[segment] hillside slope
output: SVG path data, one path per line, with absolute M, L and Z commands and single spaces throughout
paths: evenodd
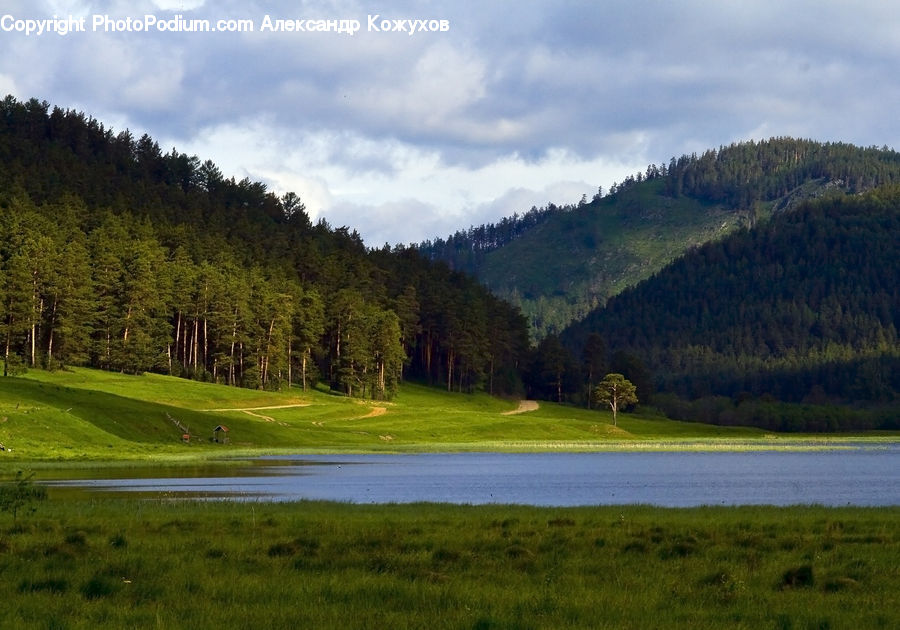
M 646 278 L 689 248 L 717 238 L 746 222 L 741 213 L 722 206 L 686 197 L 675 199 L 664 194 L 662 181 L 653 181 L 571 210 L 545 222 L 515 241 L 486 255 L 477 277 L 494 293 L 522 309 L 536 338 L 559 332 L 570 322 L 582 318 L 593 308 L 604 303 L 608 298 Z
M 80 368 L 64 371 L 30 370 L 26 376 L 0 378 L 0 443 L 7 449 L 0 452 L 0 471 L 21 461 L 93 459 L 112 460 L 196 459 L 269 452 L 404 452 L 421 451 L 601 449 L 626 447 L 627 443 L 656 438 L 672 439 L 760 437 L 758 430 L 729 429 L 668 421 L 658 417 L 627 415 L 613 428 L 610 414 L 547 403 L 517 409 L 517 403 L 480 394 L 451 393 L 419 385 L 403 384 L 394 402 L 357 400 L 320 391 L 262 392 L 153 374 L 137 376 Z M 214 429 L 222 423 L 230 429 L 228 444 L 213 442 Z M 186 431 L 192 437 L 186 443 L 182 438 Z
M 887 187 L 859 196 L 808 202 L 753 229 L 740 231 L 725 239 L 697 248 L 633 289 L 625 291 L 564 332 L 563 341 L 577 353 L 592 332 L 601 335 L 610 352 L 620 351 L 637 357 L 654 376 L 655 388 L 687 398 L 726 396 L 736 399 L 769 395 L 783 401 L 891 403 L 900 397 L 900 187 Z
M 673 160 L 668 165 L 652 166 L 590 202 L 524 214 L 520 230 L 514 222 L 503 230 L 491 230 L 496 226 L 484 226 L 421 245 L 422 253 L 474 274 L 496 294 L 523 308 L 535 338 L 558 332 L 627 287 L 636 285 L 693 247 L 720 238 L 738 228 L 752 226 L 777 212 L 788 210 L 809 199 L 855 194 L 883 185 L 900 182 L 900 154 L 885 148 L 862 148 L 840 143 L 823 143 L 787 138 L 775 138 L 762 142 L 744 142 Z M 497 241 L 497 232 L 509 236 Z

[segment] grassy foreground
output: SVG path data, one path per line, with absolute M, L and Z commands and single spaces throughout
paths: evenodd
M 738 507 L 671 510 L 646 507 L 544 508 L 498 506 L 406 505 L 365 506 L 310 502 L 280 504 L 89 498 L 74 498 L 58 493 L 32 513 L 0 511 L 0 627 L 5 628 L 667 628 L 885 628 L 900 627 L 900 508 Z M 481 395 L 458 395 L 406 384 L 392 403 L 362 402 L 318 392 L 263 393 L 152 375 L 138 377 L 88 370 L 50 373 L 36 370 L 21 378 L 0 378 L 0 443 L 11 449 L 0 453 L 0 475 L 47 460 L 95 467 L 100 461 L 178 462 L 262 452 L 606 449 L 625 448 L 748 448 L 803 443 L 749 429 L 728 429 L 625 415 L 614 428 L 609 414 L 544 403 L 537 410 L 508 415 L 518 404 Z M 229 426 L 231 443 L 222 445 L 209 440 L 217 423 Z M 175 420 L 190 429 L 191 441 L 183 444 Z
M 552 628 L 897 628 L 900 623 L 900 509 L 747 507 L 668 510 L 640 507 L 545 509 L 523 507 L 406 505 L 362 506 L 307 502 L 289 504 L 62 499 L 41 503 L 37 512 L 13 522 L 10 514 L 0 514 L 0 596 L 3 628 Z
M 358 401 L 320 391 L 260 392 L 151 374 L 132 376 L 87 369 L 53 372 L 34 370 L 19 378 L 0 378 L 0 441 L 8 450 L 0 452 L 0 469 L 24 461 L 55 460 L 184 460 L 265 452 L 331 451 L 394 452 L 486 450 L 597 450 L 623 448 L 741 448 L 796 444 L 796 438 L 768 438 L 759 430 L 677 422 L 661 418 L 623 414 L 615 427 L 610 412 L 581 409 L 542 402 L 537 410 L 516 414 L 517 401 L 507 401 L 480 394 L 455 394 L 406 383 L 393 402 Z M 230 443 L 225 445 L 212 442 L 213 429 L 220 424 L 228 426 Z M 189 443 L 182 443 L 183 427 L 192 435 Z

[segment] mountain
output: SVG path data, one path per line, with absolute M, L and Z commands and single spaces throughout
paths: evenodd
M 8 97 L 0 102 L 0 343 L 4 375 L 35 367 L 54 369 L 82 365 L 128 373 L 151 371 L 251 388 L 324 387 L 354 397 L 390 398 L 400 379 L 412 379 L 459 391 L 478 391 L 578 402 L 604 372 L 622 372 L 638 386 L 638 396 L 677 417 L 796 430 L 898 428 L 900 296 L 898 155 L 892 151 L 785 139 L 739 144 L 654 167 L 577 206 L 543 208 L 453 237 L 454 269 L 435 257 L 449 243 L 367 250 L 356 232 L 310 221 L 301 200 L 293 192 L 277 197 L 261 183 L 224 177 L 215 164 L 173 150 L 164 154 L 151 137 L 112 131 L 81 113 Z M 475 267 L 498 294 L 504 286 L 521 300 L 554 313 L 553 300 L 569 309 L 562 316 L 531 321 L 560 332 L 529 348 L 529 327 L 521 312 L 461 270 Z M 587 317 L 563 331 L 566 318 L 583 311 Z
M 225 178 L 214 163 L 173 150 L 165 154 L 149 135 L 136 139 L 126 130 L 115 133 L 93 118 L 34 99 L 22 103 L 10 96 L 0 102 L 0 338 L 4 375 L 37 366 L 55 369 L 75 364 L 126 372 L 154 371 L 254 388 L 278 388 L 289 383 L 311 388 L 318 380 L 347 395 L 388 398 L 401 378 L 412 378 L 466 391 L 481 388 L 500 393 L 516 393 L 521 387 L 518 369 L 527 352 L 527 327 L 518 310 L 488 292 L 471 278 L 425 259 L 410 247 L 367 251 L 357 232 L 310 221 L 301 200 L 293 192 L 277 197 L 258 182 Z
M 644 280 L 693 247 L 721 238 L 739 228 L 752 226 L 772 215 L 795 207 L 805 200 L 859 193 L 887 184 L 900 182 L 900 154 L 885 148 L 861 148 L 841 143 L 824 143 L 788 138 L 775 138 L 761 142 L 745 142 L 671 160 L 668 165 L 651 165 L 643 172 L 614 187 L 604 196 L 599 191 L 592 201 L 561 207 L 552 205 L 493 224 L 468 229 L 445 239 L 423 242 L 419 247 L 421 254 L 474 274 L 497 295 L 523 308 L 535 339 L 560 331 L 621 291 Z
M 622 292 L 561 334 L 562 343 L 578 356 L 593 336 L 602 339 L 609 355 L 629 357 L 635 376 L 646 382 L 644 396 L 654 391 L 666 394 L 652 399 L 672 415 L 725 423 L 754 424 L 780 430 L 840 428 L 819 406 L 801 420 L 777 407 L 743 403 L 777 401 L 815 405 L 895 405 L 900 397 L 900 186 L 887 186 L 856 196 L 840 196 L 806 202 L 751 229 L 743 228 L 722 239 L 697 247 L 635 287 Z M 883 427 L 898 426 L 896 405 L 876 424 Z

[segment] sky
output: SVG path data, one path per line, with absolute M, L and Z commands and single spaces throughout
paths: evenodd
M 356 229 L 370 247 L 418 242 L 549 204 L 569 204 L 668 159 L 737 142 L 787 136 L 900 148 L 900 5 L 882 0 L 624 0 L 596 1 L 458 0 L 453 2 L 336 0 L 0 0 L 0 93 L 84 112 L 111 128 L 154 137 L 165 153 L 172 149 L 215 162 L 226 176 L 263 182 L 274 193 L 297 192 L 312 219 Z M 194 20 L 206 20 L 216 32 L 190 32 Z M 280 20 L 289 20 L 296 30 L 274 30 Z M 339 30 L 358 21 L 357 33 Z

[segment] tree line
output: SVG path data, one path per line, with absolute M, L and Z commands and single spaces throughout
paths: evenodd
M 810 182 L 824 182 L 844 193 L 857 194 L 880 187 L 900 183 L 900 153 L 886 147 L 859 147 L 848 143 L 834 142 L 823 143 L 811 140 L 786 137 L 776 137 L 761 141 L 742 141 L 703 152 L 671 158 L 667 164 L 650 164 L 645 171 L 627 177 L 620 183 L 614 183 L 609 190 L 609 196 L 625 192 L 644 182 L 663 181 L 666 195 L 673 197 L 687 196 L 709 202 L 720 203 L 732 209 L 752 210 L 756 202 L 768 202 L 789 196 L 795 190 Z
M 687 195 L 710 201 L 723 203 L 733 208 L 750 209 L 755 202 L 772 200 L 784 197 L 805 183 L 816 180 L 824 180 L 851 194 L 860 193 L 882 186 L 900 183 L 900 154 L 886 147 L 861 148 L 847 143 L 822 143 L 809 140 L 782 137 L 760 142 L 741 142 L 705 152 L 699 156 L 695 154 L 671 160 L 666 173 L 666 191 L 673 196 Z
M 128 132 L 113 133 L 96 120 L 34 100 L 22 103 L 8 96 L 0 105 L 0 337 L 5 375 L 26 367 L 84 365 L 132 373 L 155 371 L 246 387 L 276 388 L 288 383 L 309 388 L 320 380 L 349 395 L 389 399 L 401 378 L 413 378 L 464 391 L 481 387 L 503 394 L 522 389 L 517 367 L 527 352 L 527 329 L 519 312 L 488 293 L 471 278 L 422 257 L 412 247 L 366 249 L 356 231 L 309 220 L 301 200 L 291 192 L 278 197 L 259 183 L 224 178 L 215 164 L 172 151 L 165 154 L 147 135 L 136 141 Z

